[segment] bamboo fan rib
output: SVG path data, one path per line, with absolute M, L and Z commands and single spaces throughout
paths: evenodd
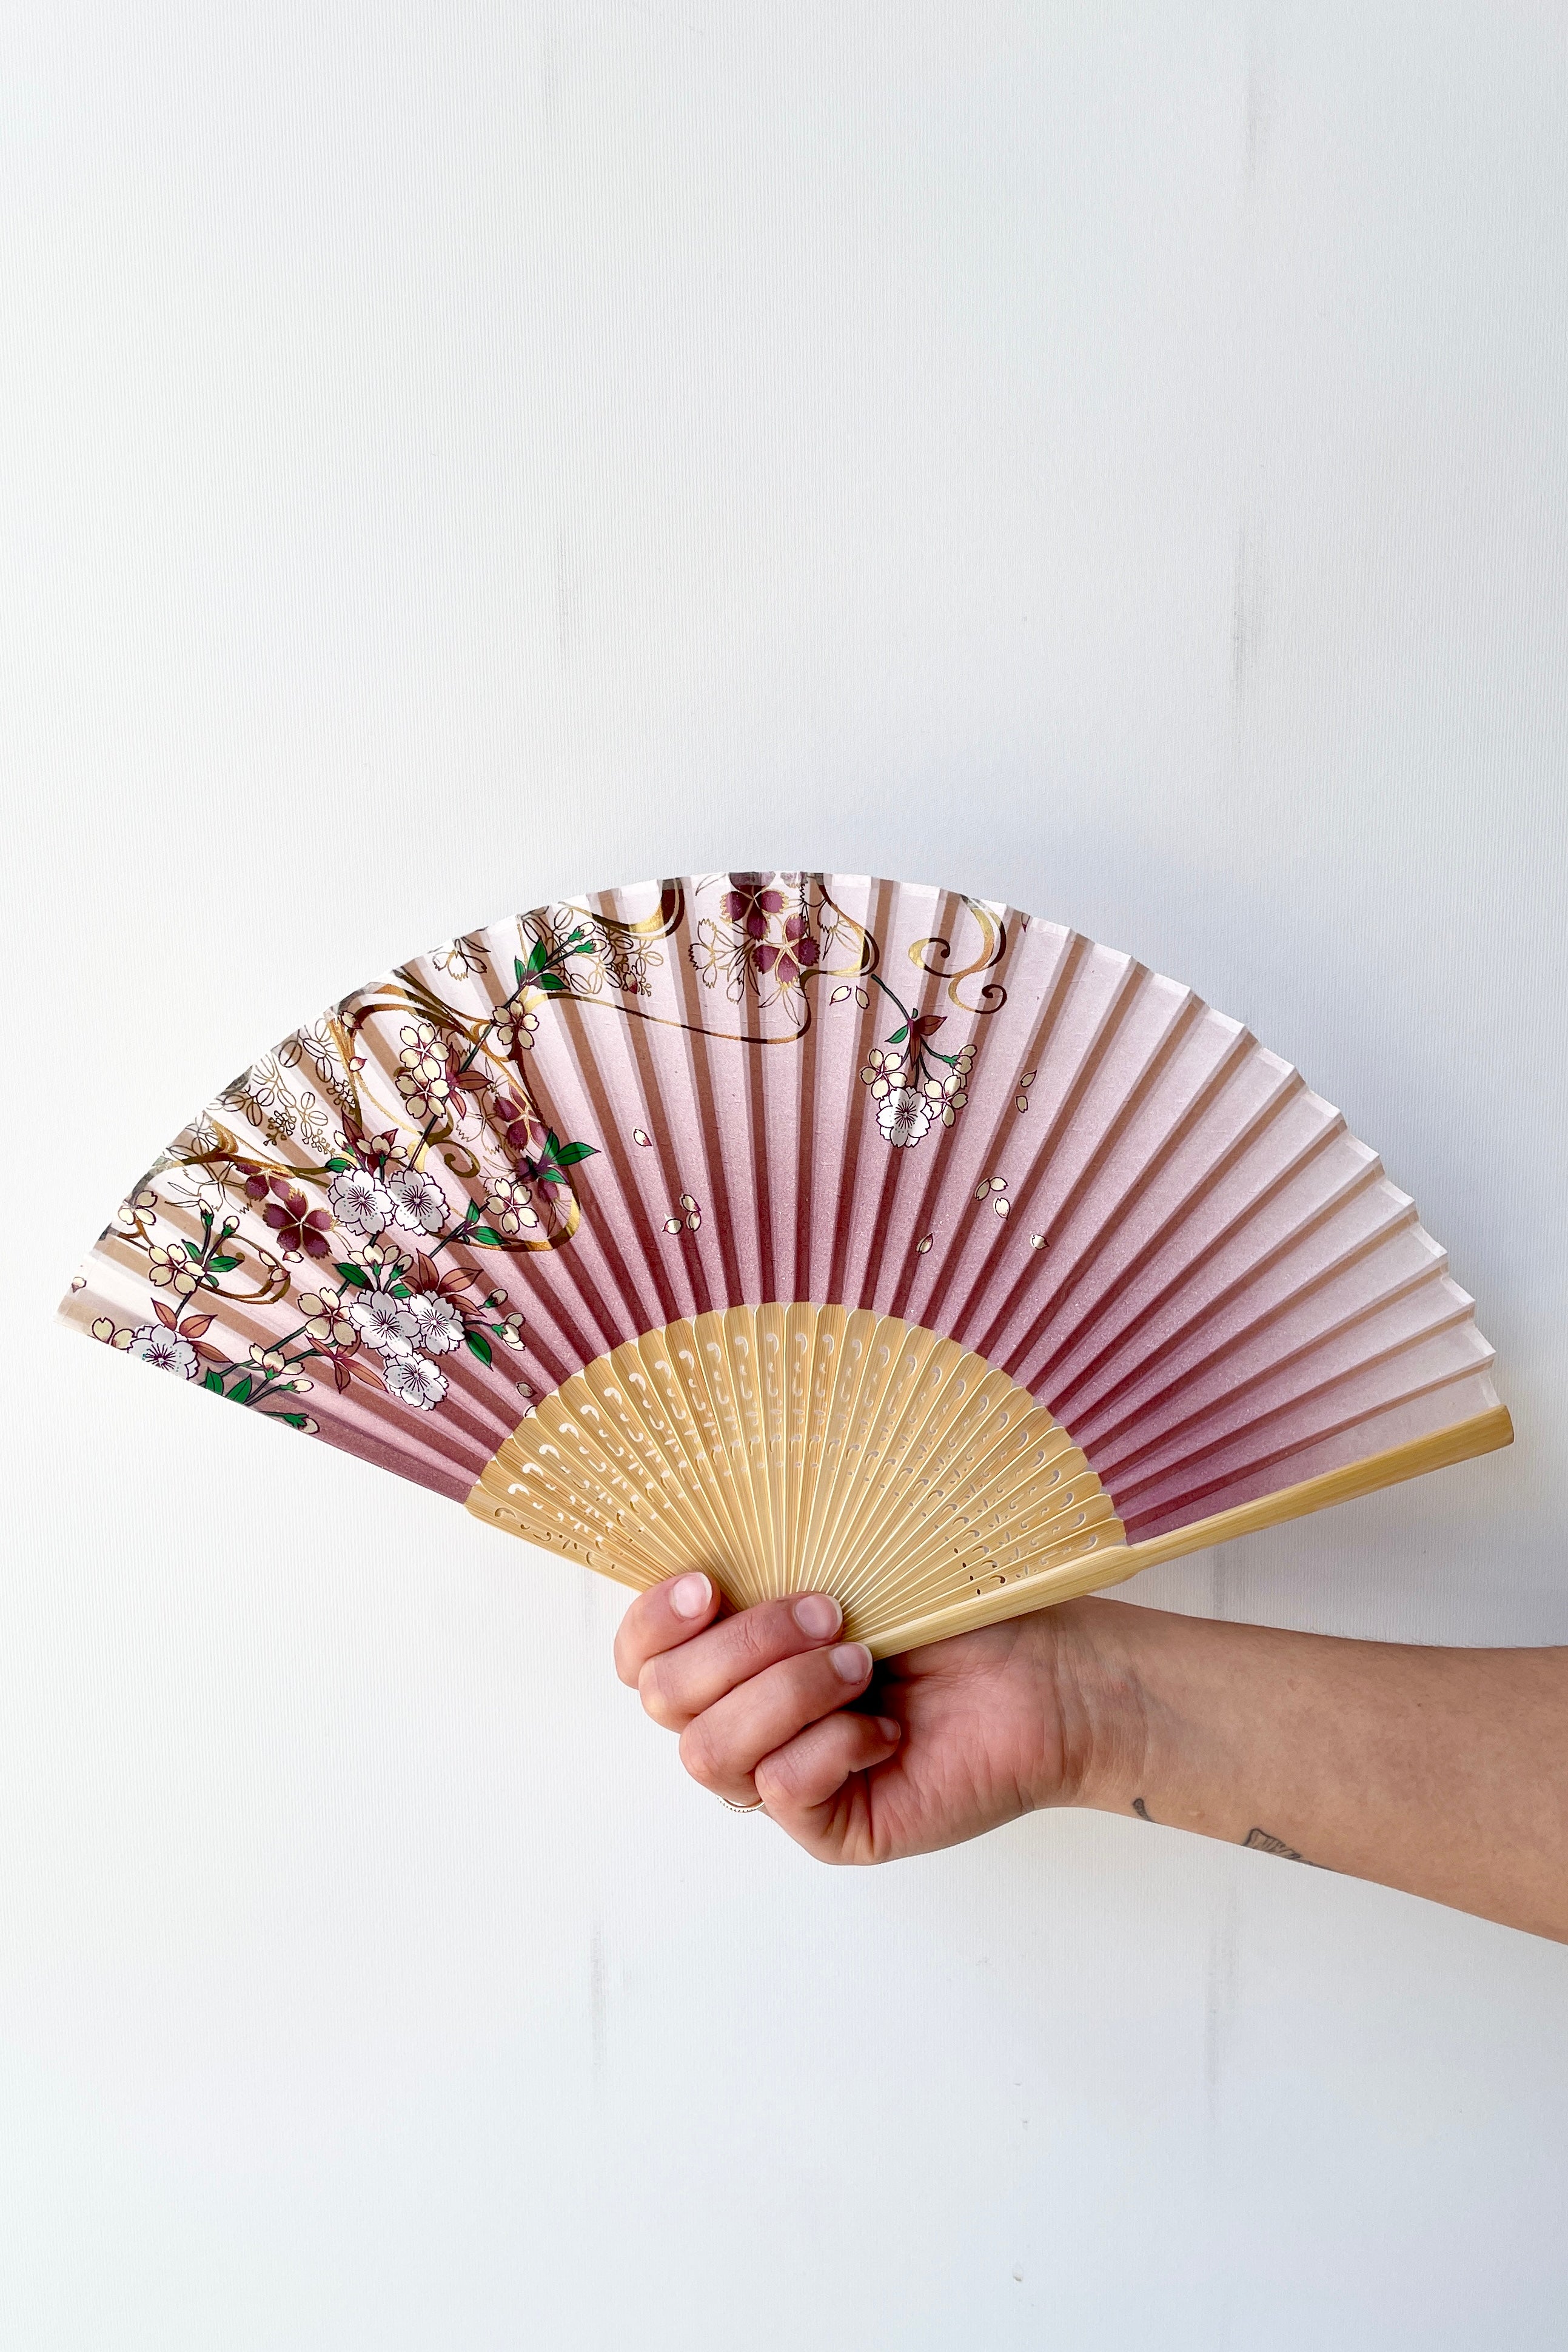
M 885 1638 L 905 1620 L 1077 1560 L 1123 1536 L 1109 1497 L 1066 1432 L 1017 1385 L 953 1342 L 893 1318 L 776 1304 L 678 1323 L 597 1360 L 539 1406 L 484 1471 L 468 1507 L 479 1517 L 643 1587 L 695 1566 L 713 1573 L 741 1606 L 811 1588 L 836 1591 L 854 1638 Z
M 700 1564 L 740 1603 L 817 1584 L 838 1593 L 851 1630 L 880 1652 L 1117 1580 L 1148 1562 L 1509 1441 L 1471 1303 L 1377 1158 L 1288 1065 L 1186 989 L 1064 928 L 959 895 L 854 877 L 743 874 L 668 881 L 544 908 L 452 942 L 353 995 L 251 1066 L 171 1146 L 97 1245 L 63 1311 L 104 1342 L 464 1502 L 480 1517 L 637 1586 Z

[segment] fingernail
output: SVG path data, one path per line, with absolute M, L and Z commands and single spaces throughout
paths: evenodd
M 847 1683 L 858 1684 L 866 1679 L 872 1668 L 869 1650 L 862 1643 L 849 1643 L 838 1646 L 829 1653 L 834 1672 Z
M 901 1738 L 901 1726 L 893 1718 L 880 1717 L 877 1719 L 878 1727 L 885 1739 L 893 1741 Z
M 826 1594 L 810 1594 L 801 1598 L 793 1606 L 792 1613 L 799 1628 L 808 1635 L 816 1638 L 825 1638 L 837 1633 L 842 1622 L 842 1610 L 836 1600 Z
M 711 1597 L 711 1589 L 708 1576 L 700 1572 L 691 1572 L 679 1577 L 669 1590 L 669 1605 L 677 1616 L 689 1620 L 697 1618 L 709 1607 Z

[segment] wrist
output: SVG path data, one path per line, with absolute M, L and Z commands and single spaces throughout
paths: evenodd
M 1059 1732 L 1059 1766 L 1053 1789 L 1039 1799 L 1040 1803 L 1127 1812 L 1142 1787 L 1150 1748 L 1150 1707 L 1141 1664 L 1143 1612 L 1115 1601 L 1089 1598 L 1065 1602 L 1044 1613 L 1050 1629 L 1055 1702 Z

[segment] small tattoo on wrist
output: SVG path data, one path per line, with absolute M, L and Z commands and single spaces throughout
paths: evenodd
M 1131 1802 L 1131 1810 L 1138 1818 L 1147 1822 L 1152 1822 L 1152 1819 L 1148 1811 L 1142 1796 L 1135 1796 Z
M 1311 1867 L 1321 1867 L 1273 1834 L 1261 1827 L 1256 1826 L 1250 1829 L 1241 1843 L 1245 1848 L 1261 1851 Z

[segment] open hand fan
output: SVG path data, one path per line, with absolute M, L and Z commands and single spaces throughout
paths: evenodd
M 701 1566 L 738 1605 L 814 1586 L 840 1597 L 848 1633 L 883 1654 L 1122 1580 L 1145 1566 L 1510 1442 L 1470 1301 L 1375 1156 L 1288 1065 L 1186 989 L 1061 926 L 956 894 L 858 877 L 742 873 L 657 883 L 544 908 L 459 939 L 355 993 L 249 1067 L 167 1149 L 100 1240 L 61 1311 L 100 1341 L 437 1490 L 488 1522 L 637 1587 Z

